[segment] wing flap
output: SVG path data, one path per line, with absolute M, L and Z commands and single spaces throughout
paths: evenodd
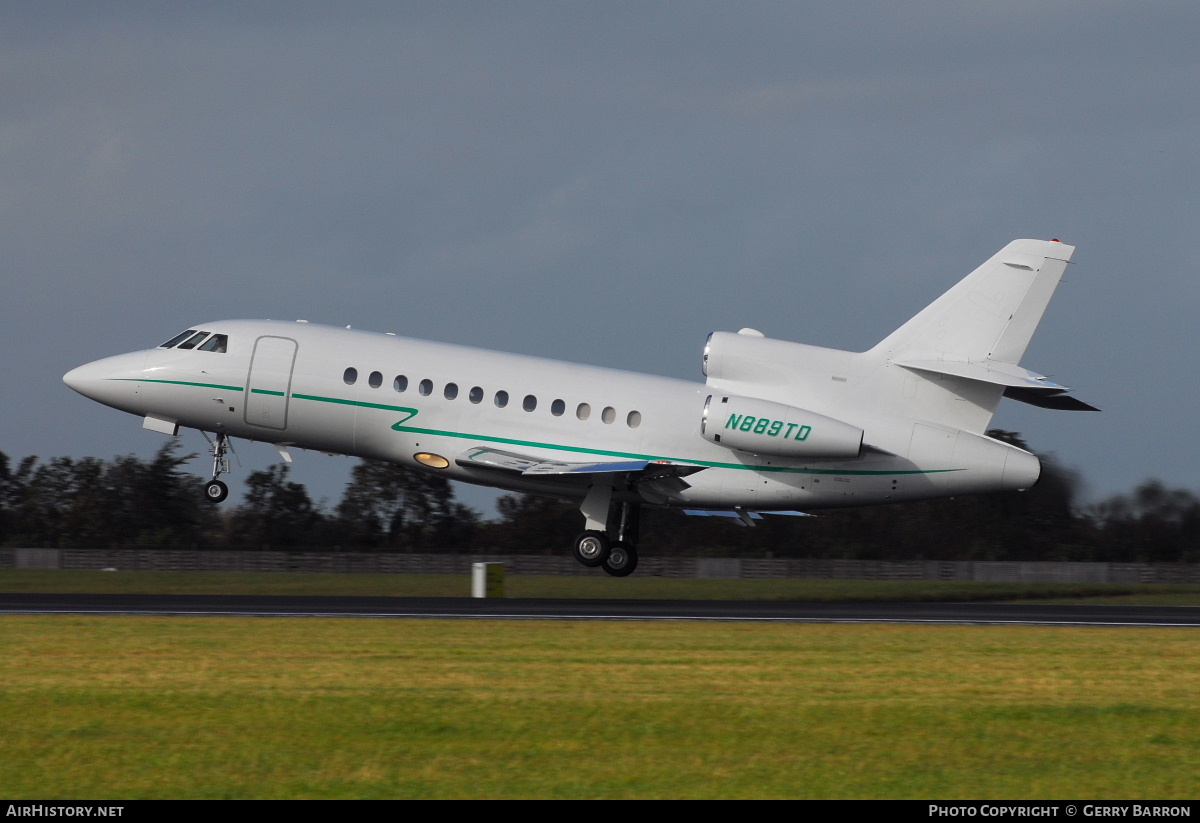
M 615 461 L 584 463 L 575 463 L 556 461 L 545 461 L 537 464 L 524 471 L 524 475 L 550 475 L 639 472 L 651 463 L 647 460 L 635 460 L 633 461 Z
M 468 450 L 458 456 L 455 462 L 461 466 L 472 466 L 496 469 L 510 472 L 521 473 L 540 462 L 540 460 L 518 454 L 485 447 L 477 447 Z

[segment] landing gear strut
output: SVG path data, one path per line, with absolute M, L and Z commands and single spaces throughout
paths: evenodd
M 222 473 L 229 473 L 228 453 L 230 449 L 227 435 L 217 432 L 215 441 L 210 441 L 212 445 L 213 465 L 213 477 L 205 487 L 205 498 L 214 503 L 220 503 L 227 498 L 229 491 L 227 485 L 218 479 Z
M 586 522 L 586 530 L 576 538 L 573 547 L 573 555 L 578 562 L 590 568 L 601 567 L 608 574 L 615 577 L 625 577 L 632 573 L 638 564 L 636 545 L 638 535 L 640 507 L 636 503 L 620 502 L 613 518 L 612 503 L 613 488 L 611 482 L 600 481 L 593 484 L 580 507 Z
M 615 577 L 625 577 L 633 573 L 638 564 L 638 555 L 636 547 L 640 523 L 640 506 L 626 502 L 620 504 L 617 534 L 618 540 L 611 544 L 608 557 L 603 566 L 604 572 Z

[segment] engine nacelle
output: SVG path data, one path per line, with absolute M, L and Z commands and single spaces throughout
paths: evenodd
M 801 458 L 854 458 L 859 456 L 864 434 L 863 430 L 838 420 L 802 409 L 770 401 L 736 396 L 710 395 L 706 400 L 701 425 L 701 434 L 705 439 L 723 446 L 758 455 Z

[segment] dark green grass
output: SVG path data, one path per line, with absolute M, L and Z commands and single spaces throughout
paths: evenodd
M 0 797 L 19 798 L 669 797 L 712 798 L 762 797 L 999 799 L 1194 798 L 1200 790 L 1200 635 L 1189 630 L 1008 627 L 937 627 L 588 622 L 82 617 L 0 617 Z
M 1009 584 L 948 581 L 893 581 L 789 579 L 713 579 L 637 577 L 616 580 L 598 571 L 584 576 L 507 576 L 505 590 L 508 597 L 553 598 L 859 601 L 1037 601 L 1183 605 L 1200 605 L 1200 585 Z M 471 593 L 468 575 L 417 575 L 213 572 L 119 572 L 0 569 L 0 591 L 51 593 L 124 593 L 402 596 L 406 597 L 467 596 Z

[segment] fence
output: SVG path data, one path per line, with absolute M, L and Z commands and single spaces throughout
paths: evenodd
M 0 548 L 0 568 L 32 568 L 94 570 L 109 569 L 150 571 L 228 571 L 399 574 L 470 574 L 473 561 L 503 562 L 507 575 L 576 575 L 594 573 L 568 557 L 540 555 L 500 555 L 397 554 L 354 552 L 133 550 Z M 1083 562 L 927 561 L 896 562 L 826 559 L 676 558 L 642 557 L 637 575 L 688 578 L 797 578 L 1072 583 L 1200 583 L 1200 564 L 1171 564 Z

